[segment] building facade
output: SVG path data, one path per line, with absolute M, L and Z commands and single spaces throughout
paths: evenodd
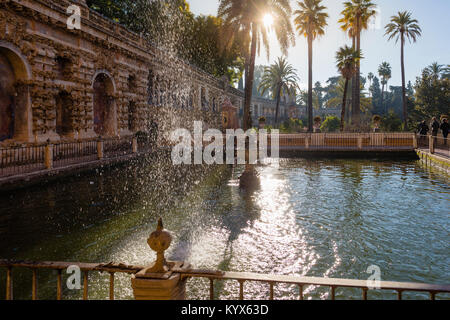
M 138 35 L 90 10 L 83 0 L 0 0 L 0 143 L 56 141 L 67 139 L 84 139 L 88 138 L 131 135 L 139 131 L 146 131 L 156 122 L 161 132 L 168 132 L 177 127 L 191 128 L 193 120 L 203 120 L 207 127 L 219 128 L 222 122 L 221 105 L 227 98 L 242 113 L 245 93 L 230 86 L 225 79 L 218 79 L 156 48 Z M 252 114 L 255 120 L 260 116 L 273 117 L 275 113 L 275 101 L 254 98 L 252 102 Z M 74 4 L 81 9 L 81 29 L 70 29 L 67 22 L 70 16 L 67 9 Z M 287 116 L 287 106 L 282 103 L 280 116 Z

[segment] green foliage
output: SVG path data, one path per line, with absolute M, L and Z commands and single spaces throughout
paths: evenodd
M 391 110 L 390 110 L 386 116 L 382 117 L 381 124 L 381 128 L 383 131 L 390 132 L 396 132 L 402 130 L 402 122 L 400 118 Z
M 322 124 L 320 128 L 322 132 L 335 132 L 339 130 L 340 126 L 340 120 L 338 117 L 334 116 L 328 116 Z
M 267 133 L 270 134 L 272 129 L 273 129 L 273 126 L 269 125 L 265 125 L 264 128 L 266 131 L 267 129 Z
M 415 122 L 425 119 L 430 119 L 434 116 L 439 117 L 443 114 L 447 114 L 449 110 L 450 92 L 450 79 L 443 77 L 436 78 L 436 77 L 424 70 L 421 77 L 417 77 L 415 85 L 415 104 L 409 119 Z
M 328 25 L 327 20 L 329 16 L 325 11 L 326 7 L 322 5 L 322 0 L 305 0 L 298 3 L 300 9 L 294 12 L 295 16 L 294 23 L 299 34 L 313 40 L 325 34 L 325 27 Z
M 116 22 L 143 36 L 157 47 L 186 61 L 217 77 L 227 76 L 231 83 L 237 82 L 242 76 L 244 68 L 244 59 L 241 53 L 242 39 L 238 38 L 233 46 L 223 49 L 217 36 L 223 28 L 223 21 L 213 16 L 195 16 L 190 10 L 186 0 L 160 0 L 156 1 L 142 0 L 87 0 L 88 6 Z
M 304 126 L 302 120 L 298 119 L 291 118 L 285 121 L 281 124 L 279 129 L 281 133 L 297 133 L 302 131 Z

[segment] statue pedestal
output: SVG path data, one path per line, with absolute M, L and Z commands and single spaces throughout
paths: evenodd
M 132 276 L 131 280 L 134 296 L 136 300 L 185 300 L 186 286 L 187 278 L 181 279 L 180 273 L 174 273 L 171 271 L 164 273 L 146 273 L 147 268 Z M 188 270 L 191 266 L 186 263 L 175 263 L 175 268 L 179 270 Z

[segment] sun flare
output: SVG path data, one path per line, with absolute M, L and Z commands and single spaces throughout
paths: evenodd
M 272 26 L 274 22 L 273 16 L 270 14 L 266 14 L 263 19 L 265 27 L 267 27 L 267 28 Z

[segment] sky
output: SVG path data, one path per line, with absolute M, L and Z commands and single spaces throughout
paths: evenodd
M 388 85 L 401 86 L 400 43 L 396 43 L 395 40 L 388 41 L 388 37 L 384 36 L 384 27 L 389 21 L 391 16 L 396 15 L 398 11 L 411 11 L 413 18 L 417 19 L 422 29 L 422 35 L 415 44 L 407 42 L 405 46 L 405 59 L 406 81 L 410 81 L 414 84 L 416 77 L 420 75 L 423 68 L 436 61 L 441 64 L 450 64 L 450 42 L 448 36 L 450 29 L 450 0 L 372 0 L 377 4 L 379 13 L 372 29 L 362 32 L 361 44 L 364 58 L 361 62 L 361 72 L 364 77 L 370 72 L 378 76 L 378 67 L 383 61 L 387 61 L 392 66 L 392 77 Z M 313 82 L 320 81 L 324 85 L 327 79 L 338 74 L 335 65 L 335 53 L 338 48 L 346 44 L 351 45 L 351 40 L 339 27 L 338 21 L 343 7 L 343 0 L 322 0 L 327 9 L 329 17 L 325 35 L 313 43 Z M 299 85 L 303 88 L 307 88 L 307 44 L 306 39 L 297 35 L 295 47 L 289 49 L 288 59 L 297 71 L 301 81 Z M 218 0 L 187 0 L 193 13 L 208 15 L 217 15 Z M 267 65 L 271 63 L 278 57 L 282 55 L 275 37 L 272 32 L 271 39 L 270 59 L 268 62 L 266 52 L 261 49 L 261 55 L 255 63 Z M 294 11 L 298 9 L 297 1 L 291 0 L 291 5 Z

